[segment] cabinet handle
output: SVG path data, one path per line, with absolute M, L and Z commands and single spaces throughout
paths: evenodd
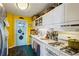
M 72 24 L 70 25 L 61 25 L 61 27 L 65 27 L 74 26 L 79 26 L 79 24 Z

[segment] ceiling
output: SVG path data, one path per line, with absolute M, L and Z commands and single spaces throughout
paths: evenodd
M 16 15 L 23 16 L 29 16 L 30 17 L 40 12 L 45 8 L 47 7 L 48 3 L 30 3 L 30 7 L 24 10 L 20 10 L 19 7 L 18 9 L 15 3 L 6 3 L 5 5 L 4 3 L 5 10 L 6 8 L 7 12 L 10 12 Z

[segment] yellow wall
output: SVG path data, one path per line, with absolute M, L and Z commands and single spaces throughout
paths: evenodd
M 8 40 L 8 44 L 9 48 L 16 46 L 15 41 L 16 43 L 15 39 L 16 41 L 15 36 L 15 30 L 13 29 L 15 29 L 14 25 L 15 27 L 15 22 L 18 18 L 19 19 L 20 16 L 16 16 L 11 13 L 7 13 L 7 18 L 6 19 L 9 23 L 10 26 L 7 28 L 9 33 Z M 28 24 L 28 38 L 27 42 L 29 42 L 27 44 L 29 45 L 31 41 L 30 38 L 30 29 L 32 29 L 32 26 L 30 26 L 32 23 L 32 19 L 29 17 L 24 17 L 24 21 L 25 19 Z

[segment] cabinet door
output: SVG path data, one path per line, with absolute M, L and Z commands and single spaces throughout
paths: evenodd
M 43 25 L 46 25 L 44 26 L 49 25 L 50 25 L 62 23 L 64 22 L 64 4 L 61 5 L 52 10 L 48 13 L 43 16 Z
M 44 15 L 43 18 L 43 25 L 46 26 L 50 25 L 51 23 L 51 13 L 48 13 Z
M 52 24 L 54 24 L 54 18 L 53 13 L 54 11 L 52 9 L 51 11 L 44 15 L 43 18 L 43 25 L 48 28 L 51 27 Z
M 45 44 L 41 43 L 40 48 L 40 56 L 46 56 L 46 49 Z
M 47 24 L 47 14 L 43 15 L 43 26 L 46 26 Z
M 54 12 L 53 13 L 53 17 L 52 21 L 53 23 L 51 24 L 57 24 L 65 22 L 64 21 L 64 4 L 61 5 L 57 7 L 53 10 Z
M 68 4 L 69 3 L 65 4 L 65 22 L 73 21 L 74 20 L 79 20 L 79 4 L 77 3 L 70 3 Z

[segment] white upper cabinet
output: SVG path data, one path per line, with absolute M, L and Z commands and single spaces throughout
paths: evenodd
M 52 20 L 51 19 L 53 18 L 50 18 L 54 16 L 51 15 L 51 11 L 47 13 L 48 14 L 43 15 L 43 26 L 46 26 L 50 25 Z
M 43 15 L 43 25 L 44 27 L 47 23 L 48 19 L 47 18 L 47 14 Z
M 49 12 L 43 16 L 43 24 L 45 25 L 49 25 L 62 23 L 64 22 L 64 5 L 63 4 L 59 6 Z
M 43 22 L 42 25 L 48 27 L 51 25 L 56 24 L 54 25 L 58 24 L 62 24 L 66 22 L 72 21 L 79 20 L 79 4 L 77 3 L 66 3 L 68 4 L 64 3 L 66 4 L 62 4 L 58 6 L 44 15 L 42 17 Z
M 79 4 L 77 3 L 70 3 L 68 4 L 69 3 L 65 4 L 65 22 L 73 21 L 74 20 L 79 20 Z
M 59 24 L 64 22 L 64 5 L 63 4 L 59 6 L 54 9 L 52 15 L 53 13 L 53 21 L 52 19 L 53 24 Z

